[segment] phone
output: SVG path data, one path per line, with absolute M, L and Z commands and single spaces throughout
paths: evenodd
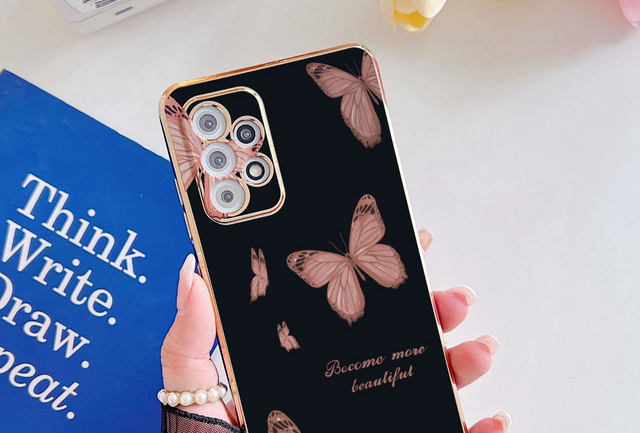
M 176 185 L 203 278 L 210 287 L 212 304 L 218 314 L 218 336 L 241 428 L 250 433 L 389 431 L 436 431 L 440 433 L 461 433 L 466 429 L 444 347 L 444 342 L 428 287 L 428 278 L 399 163 L 377 61 L 368 49 L 359 45 L 346 45 L 253 67 L 176 84 L 162 94 L 160 116 L 175 174 Z

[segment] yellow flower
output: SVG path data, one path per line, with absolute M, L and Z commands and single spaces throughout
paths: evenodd
M 431 20 L 442 8 L 447 0 L 381 0 L 381 7 L 384 18 L 393 25 L 395 30 L 399 22 L 407 31 L 418 33 L 425 29 Z

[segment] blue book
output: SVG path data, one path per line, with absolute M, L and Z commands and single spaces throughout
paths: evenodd
M 154 396 L 162 386 L 160 346 L 175 316 L 178 271 L 186 255 L 192 251 L 175 188 L 170 163 L 77 110 L 7 71 L 0 72 L 0 396 L 0 432 L 115 432 L 157 433 L 160 429 L 160 404 Z

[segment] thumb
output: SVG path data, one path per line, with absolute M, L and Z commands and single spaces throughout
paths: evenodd
M 172 391 L 193 391 L 210 388 L 218 384 L 218 372 L 210 357 L 216 334 L 215 316 L 207 286 L 199 275 L 194 273 L 195 269 L 195 257 L 190 254 L 186 259 L 180 273 L 177 298 L 178 310 L 173 324 L 164 340 L 161 353 L 163 379 L 165 389 Z M 218 418 L 228 421 L 227 412 L 221 400 L 200 406 L 196 405 L 180 408 L 187 411 Z
M 164 343 L 166 344 L 170 338 L 176 344 L 169 346 L 179 350 L 179 355 L 195 359 L 208 359 L 216 337 L 215 317 L 208 288 L 201 277 L 195 273 L 195 258 L 191 253 L 187 257 L 181 270 L 178 288 L 177 303 L 178 313 Z

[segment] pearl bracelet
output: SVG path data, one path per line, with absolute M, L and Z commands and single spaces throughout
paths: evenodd
M 195 403 L 202 405 L 208 402 L 214 402 L 223 399 L 227 392 L 227 388 L 224 384 L 221 383 L 207 390 L 201 389 L 193 392 L 187 391 L 180 392 L 174 391 L 168 391 L 163 389 L 158 392 L 157 397 L 162 404 L 174 407 L 179 405 L 184 406 L 189 406 Z

